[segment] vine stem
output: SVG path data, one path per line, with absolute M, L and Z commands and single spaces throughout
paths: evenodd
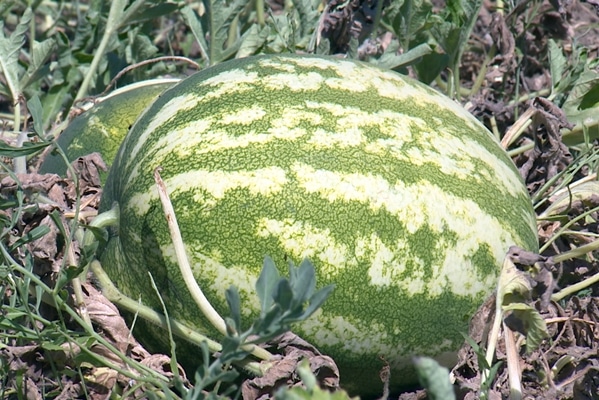
M 185 250 L 183 241 L 175 213 L 164 183 L 160 175 L 162 167 L 158 166 L 154 171 L 154 177 L 158 190 L 159 197 L 161 201 L 173 244 L 179 267 L 186 286 L 192 297 L 204 315 L 215 328 L 222 334 L 226 336 L 227 332 L 226 324 L 224 320 L 208 300 L 199 286 L 194 276 Z M 265 360 L 270 360 L 273 355 L 264 349 L 254 345 L 247 345 L 242 348 L 258 358 Z
M 157 167 L 154 171 L 154 177 L 158 190 L 159 197 L 161 201 L 173 243 L 174 249 L 183 279 L 192 297 L 204 315 L 209 321 L 221 334 L 226 335 L 226 324 L 224 320 L 208 300 L 199 286 L 194 276 L 187 256 L 175 213 L 164 183 L 160 175 L 161 167 Z
M 118 290 L 106 273 L 98 260 L 93 260 L 90 264 L 90 269 L 98 280 L 102 289 L 102 293 L 108 300 L 131 313 L 136 314 L 145 320 L 155 325 L 167 329 L 169 325 L 174 335 L 198 346 L 203 343 L 207 344 L 209 350 L 214 353 L 222 351 L 222 347 L 219 343 L 200 333 L 190 327 L 171 317 L 168 317 L 168 322 L 166 316 L 126 296 Z M 256 376 L 262 376 L 268 367 L 254 361 L 240 360 L 237 364 Z
M 132 379 L 140 380 L 146 382 L 151 382 L 152 378 L 166 383 L 168 381 L 166 377 L 148 367 L 138 363 L 130 359 L 102 336 L 95 332 L 92 326 L 87 324 L 75 310 L 68 305 L 67 301 L 61 297 L 54 294 L 53 289 L 47 285 L 36 275 L 16 262 L 8 252 L 6 248 L 0 243 L 0 252 L 8 262 L 11 268 L 19 274 L 28 278 L 31 284 L 41 288 L 43 292 L 42 297 L 42 301 L 57 309 L 65 311 L 72 319 L 78 323 L 85 332 L 109 350 L 129 368 L 122 368 L 112 362 L 114 361 L 94 353 L 86 348 L 86 346 L 80 346 L 81 350 L 101 361 L 106 366 Z M 142 370 L 144 374 L 136 374 L 131 371 L 131 365 Z

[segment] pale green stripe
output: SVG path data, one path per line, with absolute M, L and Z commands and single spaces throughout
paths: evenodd
M 267 197 L 278 194 L 287 182 L 286 172 L 278 167 L 269 167 L 252 171 L 237 171 L 233 172 L 197 170 L 181 173 L 164 180 L 165 185 L 171 198 L 175 201 L 177 195 L 184 192 L 193 191 L 196 195 L 194 199 L 197 203 L 198 211 L 204 209 L 208 210 L 226 195 L 228 191 L 241 188 L 248 189 L 251 194 Z M 136 193 L 129 201 L 128 206 L 133 210 L 135 214 L 141 216 L 146 214 L 151 206 L 151 202 L 156 200 L 158 196 L 156 186 L 152 185 L 145 193 Z

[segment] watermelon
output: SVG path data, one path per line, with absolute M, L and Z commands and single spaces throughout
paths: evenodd
M 228 316 L 224 293 L 231 284 L 240 289 L 245 327 L 258 315 L 259 303 L 253 288 L 266 256 L 270 256 L 285 275 L 290 261 L 297 264 L 306 257 L 315 265 L 319 287 L 335 283 L 335 291 L 311 318 L 294 326 L 293 331 L 333 358 L 341 370 L 341 385 L 352 393 L 368 395 L 381 393 L 380 369 L 389 364 L 394 389 L 416 383 L 411 360 L 413 355 L 428 355 L 450 365 L 463 341 L 470 317 L 493 289 L 507 248 L 514 244 L 530 251 L 538 250 L 535 217 L 528 193 L 515 166 L 487 129 L 458 104 L 426 86 L 407 77 L 360 62 L 326 57 L 278 55 L 233 60 L 201 71 L 163 93 L 137 121 L 122 144 L 109 175 L 101 203 L 102 212 L 118 204 L 121 219 L 101 256 L 102 265 L 118 287 L 126 294 L 160 311 L 161 305 L 148 277 L 150 272 L 171 316 L 203 332 L 214 335 L 189 295 L 181 276 L 152 174 L 159 165 L 178 219 L 188 257 L 199 285 L 221 315 Z M 152 350 L 169 351 L 166 332 L 138 323 L 137 337 Z M 191 365 L 200 359 L 198 349 L 180 343 L 178 359 Z
M 85 112 L 76 117 L 58 137 L 56 143 L 65 153 L 70 163 L 80 157 L 98 151 L 109 169 L 116 155 L 119 147 L 130 127 L 146 107 L 154 101 L 163 91 L 176 83 L 180 79 L 170 78 L 148 80 L 125 86 L 112 92 L 107 96 L 98 98 L 84 106 Z M 67 168 L 64 158 L 55 151 L 47 155 L 40 167 L 40 173 L 54 173 L 60 175 L 65 175 Z M 105 181 L 107 173 L 101 172 L 101 181 Z

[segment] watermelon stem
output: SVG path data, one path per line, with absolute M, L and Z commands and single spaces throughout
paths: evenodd
M 91 221 L 90 226 L 97 228 L 105 228 L 118 225 L 120 218 L 120 210 L 118 204 L 119 203 L 115 203 L 111 209 L 105 212 L 99 214 Z
M 158 193 L 161 201 L 176 255 L 180 271 L 189 292 L 203 314 L 209 321 L 222 335 L 227 336 L 227 329 L 225 321 L 215 309 L 206 297 L 197 282 L 194 276 L 186 254 L 183 241 L 174 210 L 164 183 L 160 175 L 161 167 L 157 167 L 154 171 L 154 178 L 158 189 Z M 259 359 L 268 360 L 272 358 L 272 354 L 264 349 L 253 345 L 247 345 L 241 347 Z

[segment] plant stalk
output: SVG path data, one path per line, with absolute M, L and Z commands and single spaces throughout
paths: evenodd
M 167 221 L 180 271 L 187 287 L 192 297 L 204 315 L 209 321 L 222 335 L 227 336 L 227 331 L 226 324 L 224 320 L 208 300 L 199 286 L 194 276 L 188 259 L 186 253 L 183 241 L 174 210 L 166 189 L 166 187 L 160 175 L 161 167 L 157 167 L 154 171 L 154 178 L 157 185 L 159 195 Z M 273 356 L 269 352 L 257 346 L 251 345 L 241 347 L 260 359 L 267 360 Z

